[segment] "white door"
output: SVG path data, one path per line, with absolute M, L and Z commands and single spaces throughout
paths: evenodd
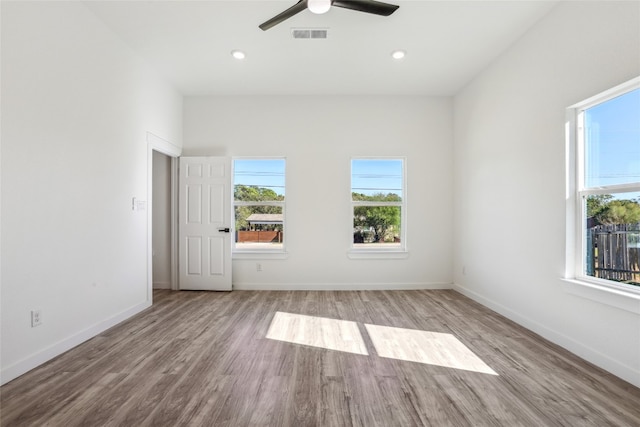
M 231 271 L 231 230 L 230 159 L 221 157 L 180 157 L 179 174 L 179 288 L 186 290 L 213 290 L 228 291 L 232 290 Z

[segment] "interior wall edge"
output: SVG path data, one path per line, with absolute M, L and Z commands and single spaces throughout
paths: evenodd
M 536 321 L 508 308 L 503 305 L 472 290 L 457 283 L 453 283 L 452 289 L 509 319 L 555 344 L 567 350 L 589 362 L 630 383 L 637 387 L 640 387 L 640 371 L 631 366 L 626 365 L 604 354 L 589 346 Z
M 24 358 L 5 368 L 0 371 L 0 385 L 3 385 L 37 367 L 73 348 L 91 339 L 110 328 L 151 307 L 151 301 L 146 301 L 137 304 L 128 309 L 110 317 L 62 340 L 52 345 L 42 349 Z

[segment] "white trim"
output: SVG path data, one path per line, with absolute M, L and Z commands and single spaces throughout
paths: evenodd
M 405 250 L 399 250 L 395 251 L 382 249 L 376 250 L 377 249 L 365 250 L 352 249 L 347 252 L 347 257 L 350 259 L 354 259 L 358 260 L 365 259 L 409 259 L 409 252 Z
M 88 340 L 139 313 L 151 306 L 151 301 L 147 300 L 93 325 L 73 335 L 36 352 L 17 362 L 3 369 L 0 373 L 0 385 L 5 384 L 14 379 Z
M 631 183 L 627 184 L 623 184 L 615 185 L 600 187 L 591 187 L 587 189 L 581 189 L 578 193 L 585 196 L 593 195 L 616 194 L 623 193 L 636 192 L 640 191 L 640 184 L 636 183 Z
M 602 92 L 587 99 L 579 102 L 568 107 L 568 109 L 584 110 L 603 102 L 610 100 L 627 92 L 634 88 L 640 87 L 640 76 L 638 76 Z
M 565 239 L 565 278 L 573 277 L 579 269 L 581 265 L 581 250 L 578 241 L 578 237 L 581 230 L 581 225 L 577 218 L 576 211 L 579 207 L 577 198 L 578 166 L 576 161 L 577 157 L 576 130 L 577 114 L 575 109 L 567 109 L 566 113 L 565 134 L 565 177 L 566 181 L 565 194 L 566 203 L 565 208 L 566 220 Z
M 234 290 L 263 290 L 310 291 L 339 291 L 368 290 L 433 290 L 452 289 L 452 284 L 443 282 L 394 283 L 384 282 L 386 283 L 373 283 L 369 282 L 365 283 L 283 283 L 279 282 L 275 283 L 251 282 L 234 282 L 233 287 Z
M 147 131 L 147 143 L 151 145 L 154 150 L 162 153 L 171 157 L 179 157 L 182 152 L 182 148 Z
M 363 206 L 365 207 L 369 206 L 373 207 L 380 206 L 396 206 L 403 207 L 403 202 L 385 202 L 379 201 L 381 202 L 371 201 L 356 201 L 352 200 L 351 202 L 353 207 L 358 206 Z
M 270 250 L 256 251 L 258 250 L 250 251 L 237 250 L 232 253 L 232 259 L 243 260 L 253 260 L 274 259 L 276 260 L 287 259 L 289 256 L 288 252 L 282 251 L 268 251 Z
M 171 157 L 171 173 L 170 214 L 171 233 L 170 252 L 171 271 L 170 276 L 170 290 L 179 290 L 179 255 L 178 248 L 179 244 L 178 235 L 178 213 L 179 169 L 179 161 L 178 157 Z
M 178 217 L 177 213 L 178 169 L 177 159 L 181 154 L 181 148 L 147 131 L 147 247 L 147 301 L 152 302 L 153 286 L 153 249 L 152 245 L 153 225 L 153 150 L 171 157 L 171 186 L 170 191 L 171 215 L 170 222 L 171 226 L 170 237 L 170 244 L 171 250 L 170 257 L 171 283 L 170 288 L 174 290 L 178 289 L 178 278 L 177 229 Z
M 562 347 L 576 355 L 588 361 L 622 379 L 629 382 L 637 387 L 640 387 L 640 371 L 638 367 L 630 366 L 612 358 L 566 335 L 548 327 L 516 312 L 463 286 L 458 284 L 454 284 L 453 289 L 458 292 L 491 309 L 499 314 L 540 335 L 544 338 Z
M 234 199 L 234 205 L 237 206 L 266 206 L 279 207 L 283 207 L 285 206 L 285 202 L 281 201 L 235 201 Z
M 568 107 L 566 111 L 565 136 L 566 188 L 566 219 L 565 270 L 564 279 L 566 284 L 565 289 L 569 292 L 598 302 L 597 295 L 606 295 L 592 290 L 610 288 L 614 294 L 618 292 L 629 296 L 636 292 L 632 285 L 622 285 L 612 281 L 594 278 L 586 275 L 585 260 L 586 249 L 585 244 L 586 216 L 584 198 L 591 195 L 626 193 L 640 191 L 640 185 L 635 183 L 585 188 L 584 177 L 584 112 L 588 109 L 624 94 L 640 88 L 640 76 Z M 611 302 L 611 297 L 603 297 L 605 303 L 621 308 L 617 303 Z M 624 308 L 627 303 L 621 303 Z
M 620 286 L 615 286 L 615 282 L 611 284 L 607 283 L 600 284 L 596 283 L 591 283 L 583 280 L 569 279 L 562 279 L 562 287 L 565 292 L 572 295 L 577 296 L 624 310 L 628 311 L 635 314 L 640 314 L 640 290 L 637 292 L 628 291 Z

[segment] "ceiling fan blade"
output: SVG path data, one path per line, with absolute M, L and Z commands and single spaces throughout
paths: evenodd
M 332 6 L 334 6 L 349 9 L 362 12 L 385 16 L 389 16 L 399 8 L 399 6 L 373 0 L 332 0 Z
M 267 21 L 258 26 L 264 31 L 265 31 L 274 26 L 297 14 L 298 13 L 307 8 L 307 4 L 306 0 L 300 0 L 295 5 L 291 7 Z

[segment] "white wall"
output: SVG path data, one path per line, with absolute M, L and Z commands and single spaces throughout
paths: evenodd
M 264 271 L 256 272 L 256 260 L 233 260 L 233 284 L 236 289 L 323 289 L 449 287 L 452 281 L 451 244 L 452 210 L 451 185 L 452 125 L 450 98 L 402 97 L 332 97 L 312 96 L 270 97 L 198 97 L 184 98 L 184 155 L 263 156 L 285 156 L 287 160 L 287 190 L 286 233 L 288 258 L 284 260 L 260 260 Z M 405 156 L 407 160 L 407 244 L 410 254 L 408 259 L 382 260 L 354 260 L 346 257 L 352 236 L 350 202 L 350 160 L 352 156 Z
M 640 317 L 637 309 L 625 310 L 567 293 L 561 280 L 565 270 L 565 108 L 640 74 L 640 2 L 562 2 L 454 99 L 455 224 L 454 275 L 457 289 L 538 333 L 640 387 Z
M 155 151 L 153 153 L 153 194 L 152 198 L 153 202 L 152 238 L 153 250 L 153 289 L 170 289 L 171 285 L 171 169 L 171 157 Z
M 132 197 L 147 199 L 147 131 L 175 143 L 181 143 L 182 97 L 138 58 L 79 2 L 2 2 L 2 165 L 2 203 L 1 352 L 2 382 L 7 381 L 149 305 L 147 278 L 147 212 L 132 211 Z M 33 308 L 42 310 L 43 325 L 30 328 L 30 312 Z

